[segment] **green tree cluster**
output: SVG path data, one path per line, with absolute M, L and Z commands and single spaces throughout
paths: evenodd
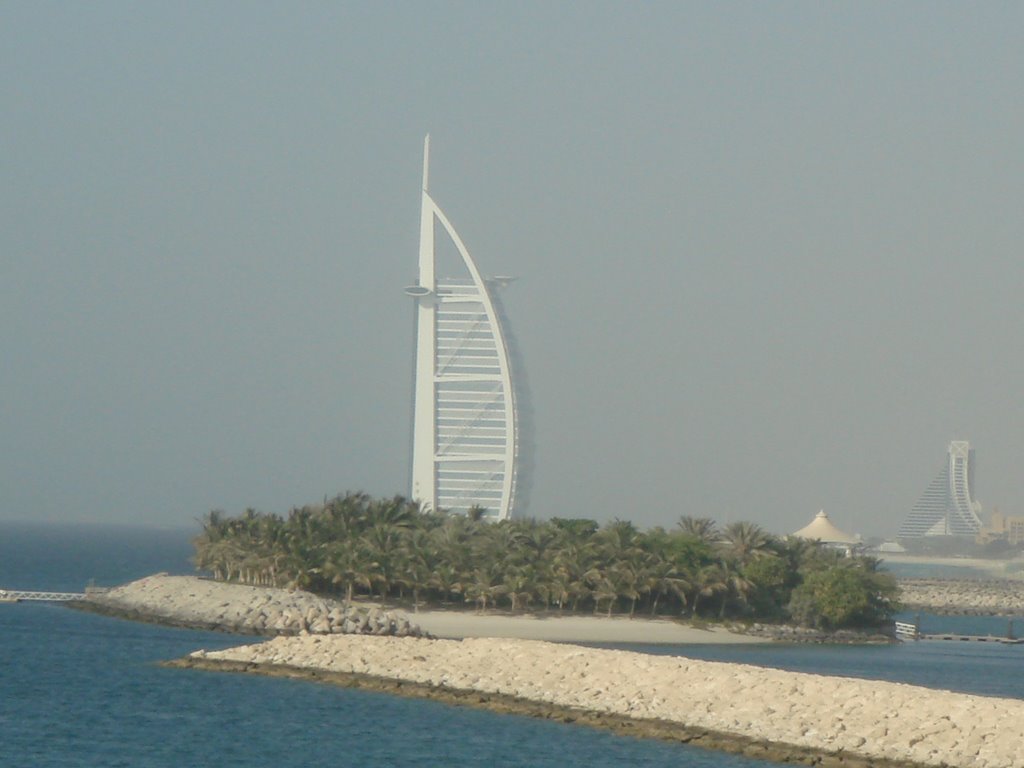
M 286 517 L 249 510 L 234 518 L 213 510 L 202 521 L 202 532 L 194 539 L 196 567 L 218 579 L 257 585 L 302 588 L 351 600 L 360 595 L 384 601 L 402 599 L 433 605 L 471 604 L 481 609 L 584 611 L 609 615 L 614 613 L 793 620 L 824 627 L 878 624 L 895 611 L 895 584 L 867 557 L 846 558 L 801 540 L 780 540 L 748 521 L 720 527 L 709 518 L 682 517 L 671 531 L 658 527 L 643 532 L 627 521 L 617 520 L 601 525 L 586 519 L 517 520 L 486 523 L 478 515 L 456 516 L 439 512 L 423 513 L 416 504 L 401 497 L 375 499 L 361 493 L 347 493 L 317 505 L 293 509 Z
M 789 609 L 792 618 L 800 624 L 828 629 L 856 626 L 874 626 L 890 618 L 897 605 L 897 589 L 892 577 L 877 571 L 877 562 L 871 558 L 859 558 L 848 567 L 829 567 L 810 571 L 793 591 Z

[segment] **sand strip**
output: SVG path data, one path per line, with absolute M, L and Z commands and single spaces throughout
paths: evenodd
M 436 637 L 453 639 L 491 637 L 583 643 L 719 644 L 764 643 L 765 639 L 731 632 L 720 627 L 698 628 L 668 620 L 648 619 L 631 619 L 623 617 L 525 615 L 521 616 L 496 615 L 449 611 L 422 611 L 408 616 L 424 631 Z

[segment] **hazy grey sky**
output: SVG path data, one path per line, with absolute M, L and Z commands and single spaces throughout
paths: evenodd
M 1024 205 L 1024 7 L 1016 3 L 204 3 L 7 3 L 0 10 L 0 519 L 141 521 L 180 526 L 214 508 L 279 511 L 349 489 L 407 494 L 413 312 L 401 289 L 415 278 L 422 136 L 432 134 L 431 189 L 486 274 L 519 275 L 503 297 L 527 366 L 536 422 L 536 467 L 531 513 L 672 525 L 681 513 L 756 521 L 779 533 L 801 527 L 823 506 L 839 526 L 868 535 L 890 534 L 942 464 L 949 439 L 969 439 L 977 450 L 977 495 L 986 507 L 1024 515 L 1024 354 Z

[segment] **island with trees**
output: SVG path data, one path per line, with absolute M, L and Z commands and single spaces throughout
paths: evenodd
M 482 611 L 498 607 L 513 612 L 532 611 L 682 617 L 693 619 L 788 622 L 825 630 L 878 627 L 889 621 L 898 607 L 896 582 L 871 556 L 848 556 L 806 540 L 773 536 L 752 522 L 735 522 L 721 527 L 710 518 L 682 516 L 674 527 L 640 530 L 630 522 L 617 519 L 602 525 L 587 519 L 514 520 L 489 523 L 473 512 L 466 516 L 421 511 L 418 505 L 402 497 L 374 498 L 362 493 L 347 493 L 313 506 L 296 507 L 285 516 L 248 510 L 235 518 L 216 510 L 203 517 L 201 533 L 194 539 L 196 567 L 221 580 L 253 585 L 298 588 L 351 601 L 360 597 L 434 608 L 475 607 Z

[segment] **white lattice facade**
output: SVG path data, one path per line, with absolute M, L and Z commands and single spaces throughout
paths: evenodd
M 425 144 L 418 282 L 405 291 L 416 299 L 417 336 L 411 496 L 425 509 L 440 509 L 463 515 L 473 508 L 483 508 L 486 519 L 499 520 L 511 517 L 515 508 L 518 451 L 516 405 L 507 345 L 490 291 L 504 283 L 505 279 L 483 280 L 457 232 L 428 193 L 429 138 Z M 457 249 L 466 275 L 436 277 L 435 238 L 439 224 Z
M 900 528 L 899 538 L 917 538 L 929 536 L 976 536 L 982 525 L 979 515 L 980 504 L 972 498 L 974 452 L 967 441 L 953 441 L 949 444 L 947 463 L 925 490 Z

